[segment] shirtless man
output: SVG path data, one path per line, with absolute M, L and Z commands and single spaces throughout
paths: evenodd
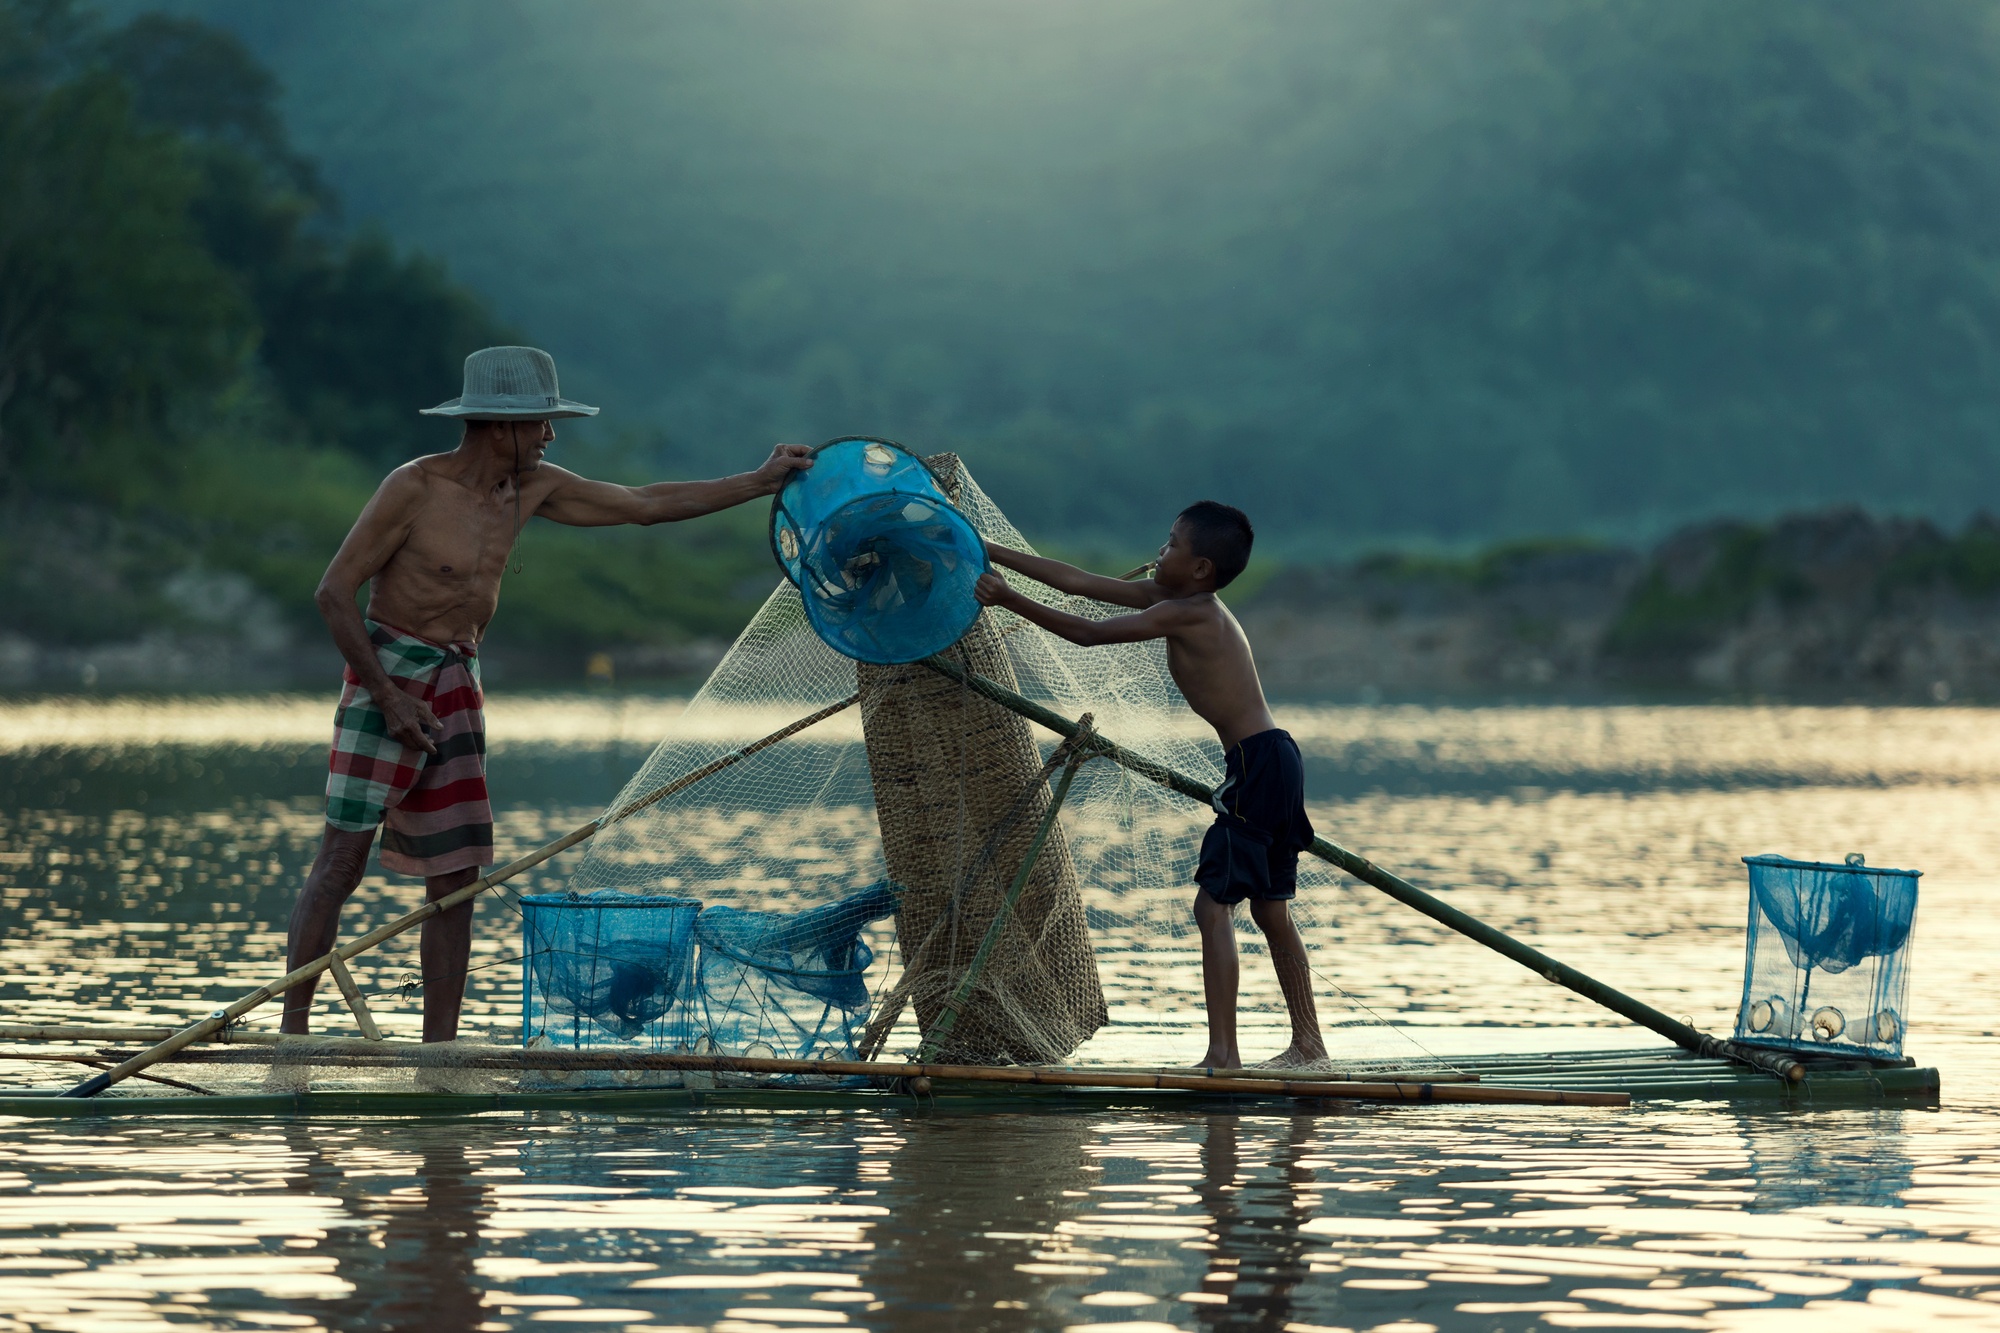
M 1287 906 L 1295 892 L 1298 854 L 1315 836 L 1303 806 L 1303 772 L 1298 748 L 1269 712 L 1246 635 L 1215 594 L 1244 570 L 1255 535 L 1245 514 L 1230 506 L 1202 500 L 1178 515 L 1150 580 L 1128 581 L 1096 575 L 1060 562 L 988 545 L 991 561 L 1060 591 L 1138 611 L 1096 621 L 1052 609 L 1017 592 L 997 572 L 984 575 L 975 589 L 981 603 L 1005 608 L 1076 644 L 1087 646 L 1165 639 L 1171 675 L 1193 710 L 1214 728 L 1226 754 L 1226 776 L 1215 797 L 1216 821 L 1205 836 L 1196 873 L 1194 913 L 1201 937 L 1209 1042 L 1202 1066 L 1233 1069 L 1242 1065 L 1235 1032 L 1239 974 L 1231 908 L 1247 898 L 1254 921 L 1266 939 L 1291 1020 L 1292 1042 L 1269 1066 L 1294 1067 L 1325 1059 L 1305 948 Z
M 316 602 L 347 665 L 330 760 L 327 819 L 321 847 L 290 918 L 288 968 L 295 968 L 333 948 L 341 907 L 360 883 L 377 826 L 386 823 L 381 860 L 386 869 L 421 877 L 433 901 L 471 882 L 493 859 L 491 809 L 485 785 L 485 739 L 476 647 L 497 608 L 502 573 L 520 530 L 535 515 L 574 527 L 664 523 L 694 518 L 775 493 L 793 472 L 813 465 L 803 446 L 779 445 L 758 470 L 717 480 L 630 487 L 590 480 L 541 461 L 555 434 L 552 419 L 593 415 L 599 410 L 560 398 L 553 360 L 536 348 L 488 348 L 467 358 L 463 395 L 424 414 L 461 418 L 465 425 L 457 449 L 407 462 L 385 479 L 340 547 L 316 591 Z M 421 927 L 425 1042 L 450 1041 L 456 1036 L 471 942 L 472 906 L 469 902 L 433 918 Z M 308 1032 L 313 982 L 286 993 L 283 1032 Z M 362 584 L 371 584 L 366 614 L 355 606 Z

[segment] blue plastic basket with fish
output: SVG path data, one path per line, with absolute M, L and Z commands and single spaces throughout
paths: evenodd
M 1919 871 L 1868 867 L 1858 852 L 1841 864 L 1801 861 L 1770 854 L 1746 857 L 1750 880 L 1749 926 L 1744 984 L 1736 1033 L 1737 1041 L 1807 1053 L 1859 1055 L 1882 1060 L 1901 1060 Z
M 980 611 L 972 589 L 987 566 L 984 543 L 970 522 L 951 504 L 922 460 L 893 441 L 851 436 L 830 442 L 814 451 L 815 467 L 794 474 L 774 500 L 771 515 L 771 548 L 786 576 L 799 588 L 811 627 L 829 646 L 858 661 L 882 664 L 912 662 L 951 646 L 972 626 Z

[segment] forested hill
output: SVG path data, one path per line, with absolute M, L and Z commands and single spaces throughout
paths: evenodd
M 522 337 L 437 259 L 343 216 L 337 192 L 287 134 L 274 78 L 226 31 L 183 17 L 146 14 L 115 24 L 68 0 L 0 0 L 0 685 L 95 678 L 105 645 L 120 645 L 122 683 L 221 683 L 289 670 L 301 644 L 325 644 L 310 597 L 319 575 L 382 474 L 399 461 L 455 444 L 454 425 L 416 412 L 454 394 L 469 350 Z M 572 671 L 582 649 L 642 645 L 667 652 L 693 638 L 732 635 L 775 580 L 755 515 L 745 511 L 684 528 L 592 534 L 537 525 L 521 542 L 522 572 L 508 578 L 502 643 L 555 650 Z M 561 456 L 603 476 L 636 469 L 611 440 L 564 437 Z
M 1209 493 L 1249 507 L 1272 546 L 1307 555 L 1407 539 L 1452 543 L 1532 533 L 1657 531 L 1684 517 L 1854 500 L 1956 523 L 2000 489 L 2000 10 L 1987 0 L 1534 0 L 1362 0 L 1214 5 L 1202 0 L 1013 0 L 996 6 L 879 0 L 692 6 L 477 0 L 352 0 L 338 5 L 189 0 L 179 6 L 236 31 L 282 80 L 286 117 L 350 210 L 441 256 L 500 312 L 557 351 L 574 390 L 662 433 L 660 453 L 689 469 L 734 463 L 768 440 L 863 431 L 961 451 L 1029 531 L 1144 540 L 1185 500 Z

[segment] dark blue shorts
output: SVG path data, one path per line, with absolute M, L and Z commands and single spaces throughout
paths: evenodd
M 1246 900 L 1287 900 L 1295 896 L 1298 855 L 1315 837 L 1304 807 L 1302 758 L 1294 739 L 1280 728 L 1250 736 L 1226 753 L 1226 778 L 1215 794 L 1216 820 L 1204 837 L 1195 878 L 1202 891 L 1221 904 L 1230 905 Z

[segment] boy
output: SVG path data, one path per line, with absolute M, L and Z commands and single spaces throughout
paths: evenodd
M 1194 711 L 1215 728 L 1226 755 L 1226 778 L 1215 794 L 1217 818 L 1201 845 L 1194 913 L 1200 933 L 1210 1040 L 1203 1067 L 1240 1068 L 1236 1029 L 1238 962 L 1230 908 L 1247 898 L 1253 920 L 1265 936 L 1292 1022 L 1292 1041 L 1268 1066 L 1289 1069 L 1324 1059 L 1305 948 L 1286 904 L 1294 896 L 1298 854 L 1315 836 L 1303 808 L 1303 773 L 1298 747 L 1270 714 L 1246 637 L 1236 619 L 1214 595 L 1246 567 L 1254 535 L 1246 515 L 1233 507 L 1204 499 L 1179 514 L 1149 580 L 1130 582 L 1089 573 L 1060 562 L 989 545 L 990 560 L 1057 590 L 1137 610 L 1098 622 L 1051 609 L 1013 590 L 999 573 L 987 573 L 976 586 L 984 605 L 1003 607 L 1076 644 L 1086 646 L 1165 639 L 1171 675 Z

